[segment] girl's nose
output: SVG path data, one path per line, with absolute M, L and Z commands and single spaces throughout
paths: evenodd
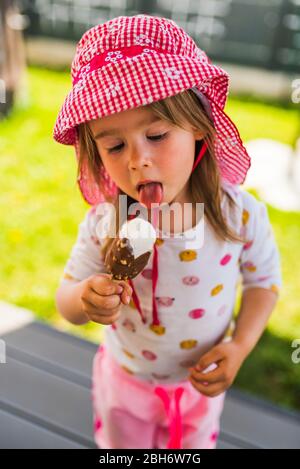
M 139 152 L 135 151 L 137 152 L 132 152 L 129 162 L 129 169 L 133 170 L 137 170 L 144 167 L 151 167 L 152 165 L 151 159 L 147 156 L 146 156 L 145 152 Z

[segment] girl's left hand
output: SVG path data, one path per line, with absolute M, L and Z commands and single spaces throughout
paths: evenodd
M 223 342 L 215 346 L 202 356 L 195 367 L 189 368 L 190 373 L 189 379 L 194 388 L 203 394 L 210 397 L 214 397 L 222 393 L 231 386 L 241 366 L 247 355 L 239 343 L 236 343 L 233 338 L 230 342 Z M 212 368 L 215 364 L 214 370 L 205 372 L 205 369 L 209 367 Z

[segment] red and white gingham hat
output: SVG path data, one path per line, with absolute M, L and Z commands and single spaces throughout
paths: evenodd
M 86 31 L 78 43 L 71 68 L 72 82 L 73 86 L 66 98 L 58 115 L 53 132 L 54 139 L 59 143 L 75 146 L 77 160 L 79 156 L 78 124 L 151 103 L 177 94 L 191 88 L 199 97 L 213 121 L 216 131 L 215 150 L 222 180 L 235 184 L 243 183 L 250 165 L 250 159 L 235 125 L 223 111 L 228 93 L 229 76 L 223 69 L 213 64 L 204 51 L 199 48 L 191 37 L 171 19 L 140 14 L 133 16 L 119 16 Z M 105 200 L 104 192 L 113 196 L 117 194 L 118 189 L 104 168 L 102 174 L 105 187 L 100 187 L 90 179 L 87 166 L 83 166 L 78 182 L 85 200 L 92 205 Z M 200 161 L 207 147 L 205 141 L 194 165 L 194 169 Z

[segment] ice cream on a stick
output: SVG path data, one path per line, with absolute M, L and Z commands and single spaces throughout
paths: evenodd
M 107 253 L 105 260 L 105 264 L 109 273 L 113 274 L 113 279 L 120 280 L 126 280 L 135 278 L 146 266 L 153 249 L 153 246 L 156 240 L 156 232 L 152 224 L 142 218 L 135 218 L 124 223 L 121 228 L 118 235 L 114 240 L 110 248 Z

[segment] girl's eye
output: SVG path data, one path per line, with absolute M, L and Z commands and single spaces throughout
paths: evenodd
M 168 134 L 166 133 L 164 134 L 163 134 L 151 136 L 148 137 L 149 139 L 153 139 L 154 141 L 156 140 L 160 140 L 166 136 Z
M 164 134 L 152 136 L 147 137 L 151 140 L 156 141 L 162 140 L 167 134 L 167 132 Z M 123 145 L 124 144 L 121 144 L 108 150 L 109 153 L 115 153 L 119 151 Z

